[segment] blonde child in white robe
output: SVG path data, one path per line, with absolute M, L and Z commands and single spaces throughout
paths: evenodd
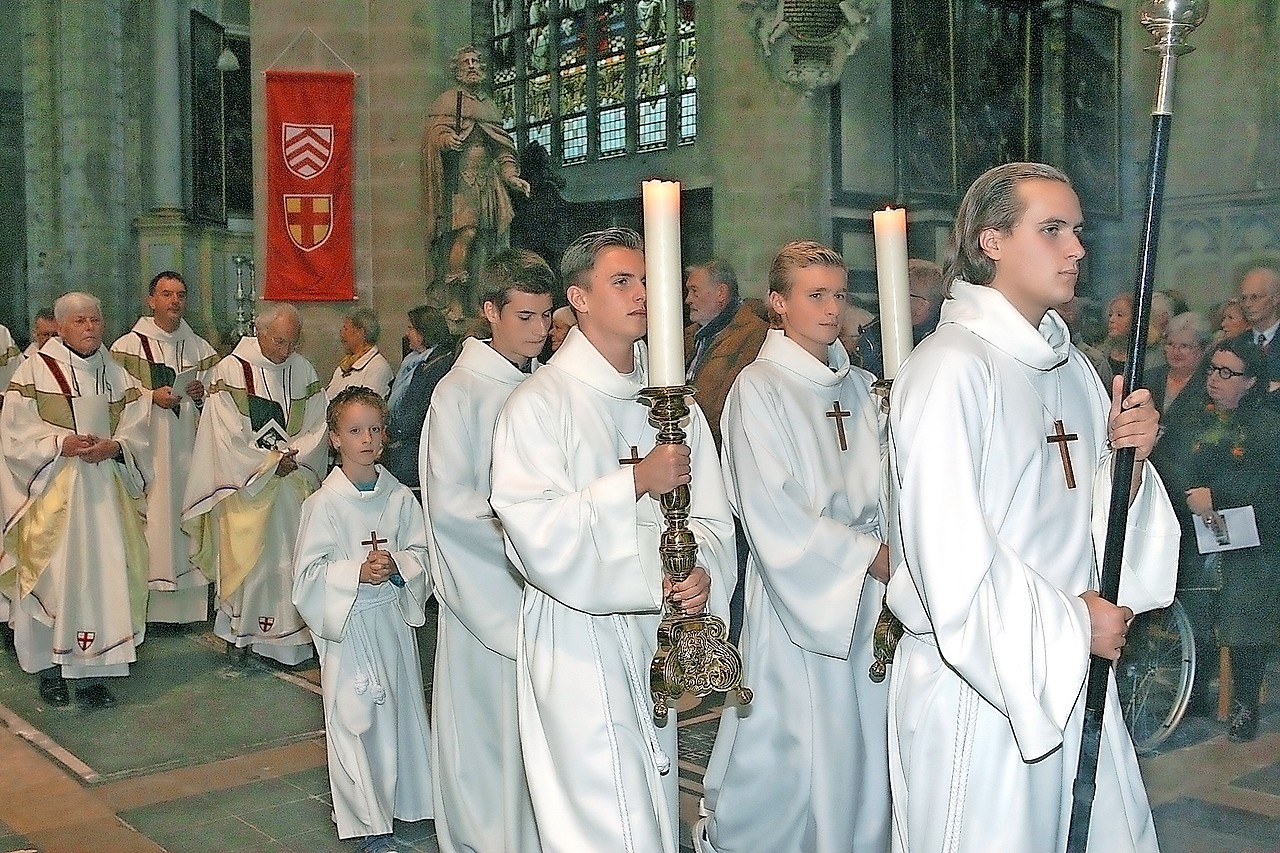
M 433 816 L 428 726 L 417 643 L 413 629 L 425 623 L 424 607 L 429 593 L 425 521 L 412 492 L 374 462 L 382 448 L 387 414 L 386 402 L 369 388 L 357 387 L 343 390 L 329 405 L 327 416 L 330 441 L 342 460 L 317 491 L 304 502 L 295 555 L 293 602 L 311 630 L 320 659 L 330 782 L 339 838 L 362 838 L 362 853 L 394 851 L 393 820 L 419 821 Z

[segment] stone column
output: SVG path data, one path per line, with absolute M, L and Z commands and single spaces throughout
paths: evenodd
M 182 119 L 179 28 L 181 20 L 179 0 L 154 0 L 151 61 L 152 87 L 150 151 L 152 171 L 152 205 L 155 210 L 182 209 Z

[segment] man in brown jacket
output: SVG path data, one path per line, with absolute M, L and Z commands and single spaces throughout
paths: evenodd
M 686 270 L 686 300 L 691 322 L 686 331 L 685 349 L 687 361 L 686 377 L 696 388 L 695 398 L 705 414 L 718 450 L 721 442 L 720 419 L 726 397 L 739 372 L 756 357 L 763 343 L 768 326 L 740 300 L 735 270 L 726 261 L 712 260 Z

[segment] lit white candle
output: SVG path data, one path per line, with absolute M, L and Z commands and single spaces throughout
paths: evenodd
M 646 269 L 649 367 L 648 384 L 654 388 L 685 385 L 682 272 L 680 245 L 680 182 L 651 180 L 642 184 Z
M 873 213 L 884 379 L 892 379 L 911 350 L 913 343 L 911 318 L 905 209 L 891 207 Z

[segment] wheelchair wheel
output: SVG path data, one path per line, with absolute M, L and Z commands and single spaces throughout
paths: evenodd
M 1195 646 L 1191 623 L 1181 603 L 1175 599 L 1170 607 L 1138 615 L 1129 629 L 1126 646 L 1116 669 L 1116 680 L 1125 720 L 1138 753 L 1147 754 L 1167 738 L 1182 719 L 1189 701 L 1195 670 Z

